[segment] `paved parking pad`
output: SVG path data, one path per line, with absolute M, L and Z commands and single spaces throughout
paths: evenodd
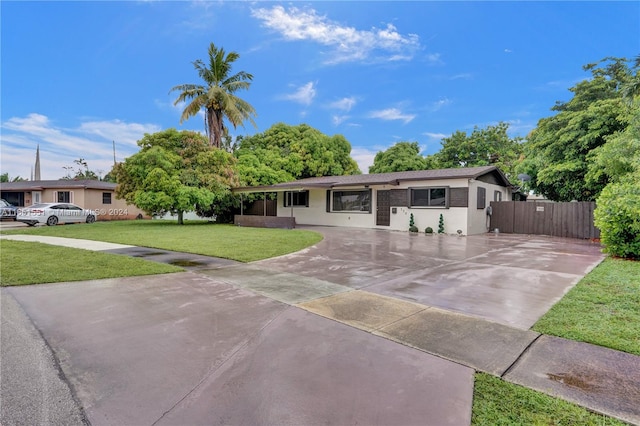
M 62 368 L 83 406 L 92 425 L 151 425 L 196 387 L 204 377 L 216 370 L 253 336 L 257 334 L 288 306 L 223 283 L 214 285 L 210 279 L 189 273 L 8 288 L 9 292 L 19 301 L 58 357 Z
M 582 277 L 578 275 L 544 271 L 534 271 L 529 269 L 469 262 L 457 262 L 440 267 L 404 275 L 384 283 L 366 287 L 367 291 L 412 301 L 475 316 L 525 330 L 529 328 Z
M 381 329 L 374 333 L 402 343 L 497 376 L 501 375 L 517 360 L 520 355 L 539 335 L 535 332 L 516 329 L 492 322 L 482 321 L 467 316 L 433 308 L 424 310 Z
M 201 274 L 209 276 L 218 281 L 248 289 L 257 293 L 288 304 L 295 304 L 350 290 L 350 288 L 311 277 L 299 276 L 294 274 L 274 271 L 263 268 L 259 266 L 241 265 L 236 267 L 230 267 L 213 270 L 200 271 Z
M 278 425 L 352 424 L 373 425 L 460 425 L 470 423 L 473 382 L 473 370 L 432 356 L 295 308 L 290 308 L 279 316 L 270 326 L 240 349 L 225 365 L 204 381 L 193 394 L 186 398 L 157 424 L 200 424 L 204 418 L 211 424 Z
M 469 424 L 473 387 L 473 369 L 419 351 L 200 274 L 187 272 L 172 274 L 10 288 L 6 289 L 23 307 L 59 359 L 61 367 L 92 425 L 135 424 L 418 424 Z
M 521 330 L 455 313 L 362 291 L 352 291 L 300 304 L 301 308 L 406 345 L 500 377 L 518 358 L 521 353 L 541 334 L 531 331 Z
M 374 331 L 428 308 L 425 306 L 361 291 L 352 291 L 303 303 L 297 306 L 314 313 L 341 322 L 366 331 Z
M 550 336 L 541 336 L 524 354 L 514 367 L 504 376 L 506 380 L 562 398 L 634 424 L 640 424 L 640 357 L 626 353 L 612 350 L 593 345 Z
M 349 229 L 309 226 L 304 228 L 322 233 L 326 238 L 316 245 L 300 252 L 254 263 L 267 269 L 320 279 L 344 286 L 462 313 L 525 330 L 529 328 L 589 271 L 604 259 L 599 245 L 586 241 L 539 236 L 491 234 L 460 237 L 448 235 L 427 235 L 364 229 Z

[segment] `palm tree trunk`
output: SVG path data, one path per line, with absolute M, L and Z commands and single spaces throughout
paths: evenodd
M 216 146 L 216 122 L 213 108 L 207 108 L 206 112 L 207 122 L 207 126 L 209 141 L 210 146 Z

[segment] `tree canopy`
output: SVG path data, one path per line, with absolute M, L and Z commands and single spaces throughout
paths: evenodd
M 264 132 L 255 135 L 242 138 L 235 152 L 238 162 L 238 171 L 243 182 L 247 185 L 267 185 L 310 177 L 357 174 L 361 173 L 356 163 L 350 156 L 351 144 L 341 135 L 329 136 L 305 124 L 294 126 L 287 125 L 283 123 L 277 123 Z
M 175 100 L 174 105 L 189 101 L 182 113 L 180 123 L 197 114 L 203 108 L 205 113 L 205 129 L 208 135 L 210 145 L 220 148 L 227 130 L 224 124 L 225 118 L 235 128 L 248 120 L 255 126 L 253 118 L 256 114 L 255 109 L 248 103 L 235 95 L 236 91 L 249 89 L 253 75 L 243 71 L 231 75 L 231 69 L 234 62 L 239 59 L 239 54 L 232 51 L 227 54 L 223 48 L 217 48 L 212 42 L 208 49 L 208 65 L 199 59 L 193 62 L 194 67 L 205 84 L 184 84 L 173 87 L 170 92 L 179 91 L 179 97 Z
M 632 69 L 624 58 L 607 58 L 598 63 L 585 65 L 584 69 L 591 72 L 591 78 L 580 82 L 569 90 L 573 93 L 572 99 L 567 102 L 559 102 L 551 109 L 558 114 L 540 120 L 537 126 L 530 134 L 525 149 L 525 158 L 520 170 L 530 175 L 532 189 L 554 201 L 588 201 L 595 200 L 609 180 L 608 171 L 599 168 L 606 162 L 610 171 L 615 167 L 626 167 L 620 162 L 615 166 L 611 160 L 611 151 L 616 149 L 602 147 L 606 143 L 629 126 L 631 117 L 623 99 L 623 92 L 637 77 L 637 66 Z M 595 164 L 590 170 L 589 163 L 596 158 L 600 158 Z
M 470 135 L 463 131 L 456 131 L 449 137 L 442 138 L 440 151 L 426 158 L 430 169 L 442 168 L 472 167 L 494 165 L 504 172 L 507 177 L 513 181 L 516 177 L 515 169 L 522 152 L 522 139 L 518 137 L 513 138 L 508 135 L 509 123 L 501 122 L 496 125 L 490 125 L 485 128 L 474 127 Z
M 215 202 L 228 196 L 230 187 L 238 184 L 235 169 L 235 158 L 226 151 L 209 146 L 207 138 L 196 132 L 169 129 L 152 134 L 146 134 L 138 143 L 140 151 L 114 167 L 113 173 L 118 183 L 116 195 L 135 205 L 150 215 L 162 215 L 168 212 L 178 215 L 179 224 L 183 222 L 184 211 L 206 210 Z
M 425 159 L 420 153 L 420 148 L 417 142 L 410 142 L 404 141 L 397 143 L 386 150 L 378 152 L 374 159 L 373 165 L 369 167 L 369 173 L 386 173 L 403 171 L 426 170 L 427 163 Z

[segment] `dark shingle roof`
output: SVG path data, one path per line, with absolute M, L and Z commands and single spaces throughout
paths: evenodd
M 374 185 L 396 185 L 403 181 L 415 181 L 464 178 L 477 178 L 483 175 L 493 173 L 497 174 L 505 186 L 511 185 L 505 175 L 498 169 L 494 166 L 483 166 L 482 167 L 456 168 L 412 171 L 372 174 L 316 177 L 303 179 L 296 181 L 265 186 L 245 187 L 234 188 L 234 192 L 267 191 L 275 191 L 293 188 L 309 188 L 316 187 L 327 188 L 345 186 Z
M 117 184 L 109 182 L 93 180 L 41 180 L 39 181 L 30 181 L 8 182 L 0 184 L 0 189 L 4 191 L 37 191 L 47 189 L 72 188 L 94 189 L 105 190 L 115 190 Z

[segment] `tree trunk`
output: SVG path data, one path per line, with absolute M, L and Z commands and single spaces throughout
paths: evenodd
M 182 211 L 178 211 L 178 223 L 179 225 L 183 225 L 183 216 L 184 212 Z

